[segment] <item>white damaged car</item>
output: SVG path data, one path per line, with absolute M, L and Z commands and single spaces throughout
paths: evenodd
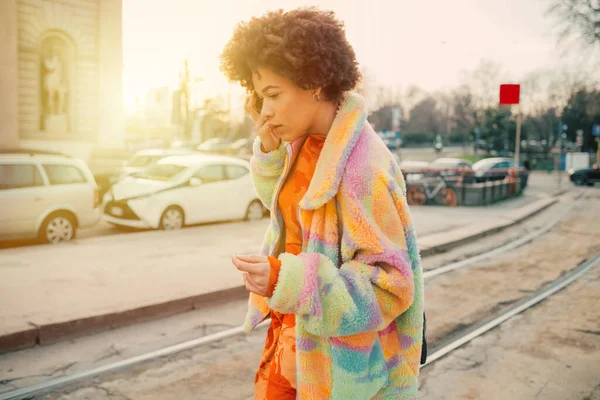
M 249 162 L 232 157 L 198 154 L 191 154 L 164 158 L 145 170 L 128 177 L 114 184 L 103 198 L 104 220 L 115 225 L 144 229 L 155 229 L 172 230 L 179 229 L 186 225 L 209 222 L 239 219 L 258 220 L 264 217 L 266 210 L 256 195 L 251 180 Z

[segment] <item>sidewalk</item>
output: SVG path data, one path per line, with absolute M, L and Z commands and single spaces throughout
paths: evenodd
M 210 229 L 183 230 L 175 232 L 154 232 L 93 238 L 59 245 L 3 250 L 0 254 L 0 353 L 53 342 L 69 336 L 108 329 L 146 319 L 162 317 L 191 310 L 215 301 L 221 301 L 246 295 L 240 273 L 230 265 L 231 254 L 253 254 L 260 244 L 266 223 L 241 223 L 210 225 Z M 557 199 L 550 197 L 520 207 L 505 210 L 502 216 L 496 209 L 490 217 L 480 218 L 480 222 L 418 237 L 423 257 L 461 244 L 520 222 L 555 203 Z

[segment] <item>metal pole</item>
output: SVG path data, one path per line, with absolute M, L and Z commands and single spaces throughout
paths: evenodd
M 516 122 L 516 133 L 515 154 L 515 168 L 519 168 L 520 149 L 521 125 L 521 115 L 520 110 L 517 111 Z

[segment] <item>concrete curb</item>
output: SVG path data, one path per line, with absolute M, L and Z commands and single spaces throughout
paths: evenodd
M 425 257 L 444 252 L 457 247 L 463 244 L 501 231 L 507 228 L 517 224 L 535 215 L 557 202 L 557 198 L 548 198 L 540 200 L 516 210 L 510 215 L 492 218 L 479 224 L 472 225 L 430 235 L 424 237 L 419 240 L 420 253 L 422 257 Z
M 0 336 L 0 354 L 35 346 L 53 343 L 64 339 L 116 328 L 148 320 L 162 318 L 182 313 L 221 302 L 246 298 L 248 294 L 243 286 L 240 286 L 210 293 L 201 294 L 145 306 L 123 311 L 97 315 L 85 318 L 45 325 L 35 326 L 31 324 L 31 328 Z M 517 224 L 538 213 L 557 202 L 557 198 L 542 199 L 502 217 L 496 217 L 482 223 L 422 237 L 419 241 L 422 257 L 444 252 L 457 247 L 464 243 L 498 232 Z M 565 190 L 551 196 L 559 196 Z

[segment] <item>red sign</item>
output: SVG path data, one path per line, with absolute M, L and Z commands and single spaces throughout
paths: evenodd
M 519 104 L 520 94 L 520 84 L 501 84 L 500 87 L 500 105 L 504 105 Z

